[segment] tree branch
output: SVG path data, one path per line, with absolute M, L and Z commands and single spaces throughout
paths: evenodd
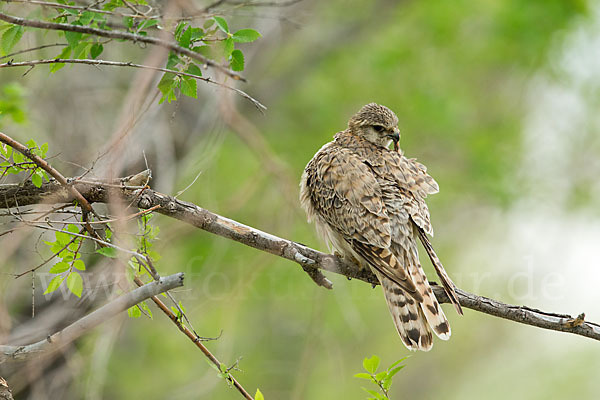
M 236 80 L 247 81 L 242 76 L 192 50 L 182 47 L 175 43 L 166 41 L 155 37 L 139 35 L 122 31 L 112 31 L 86 26 L 74 25 L 62 23 L 54 23 L 27 19 L 13 16 L 0 12 L 0 20 L 8 22 L 17 25 L 43 29 L 65 31 L 76 32 L 114 39 L 122 39 L 134 42 L 150 44 L 166 48 L 176 53 L 188 56 L 222 72 Z
M 240 95 L 251 102 L 256 107 L 261 111 L 266 110 L 266 106 L 265 106 L 242 90 L 236 88 L 216 81 L 210 78 L 200 76 L 184 72 L 163 68 L 129 62 L 123 62 L 92 59 L 65 59 L 57 58 L 55 59 L 48 59 L 19 62 L 11 62 L 0 64 L 0 68 L 17 67 L 22 67 L 27 66 L 34 67 L 35 65 L 63 63 L 78 64 L 92 65 L 96 66 L 101 65 L 119 67 L 129 67 L 143 69 L 148 69 L 167 73 L 171 73 L 180 76 L 186 76 L 228 89 Z M 30 71 L 27 69 L 26 73 Z
M 76 339 L 88 331 L 111 318 L 146 299 L 177 287 L 183 286 L 184 273 L 177 273 L 149 283 L 121 296 L 82 318 L 73 323 L 62 330 L 51 335 L 44 339 L 32 344 L 20 346 L 0 345 L 0 364 L 9 361 L 22 361 L 55 351 Z
M 278 237 L 213 213 L 196 205 L 146 188 L 119 186 L 109 182 L 96 181 L 78 182 L 74 179 L 73 184 L 81 194 L 91 202 L 108 202 L 110 197 L 115 194 L 123 198 L 139 208 L 146 209 L 160 205 L 156 212 L 182 221 L 209 232 L 278 256 L 300 264 L 304 269 L 312 271 L 325 270 L 377 285 L 379 280 L 369 271 L 363 270 L 333 255 L 317 251 L 302 244 Z M 600 340 L 600 325 L 582 320 L 584 316 L 574 317 L 569 315 L 550 313 L 523 306 L 510 305 L 458 289 L 457 294 L 461 306 L 484 313 L 516 322 L 547 329 L 570 333 Z M 22 206 L 36 204 L 43 198 L 47 203 L 51 197 L 57 203 L 73 201 L 69 192 L 55 182 L 48 182 L 38 188 L 30 183 L 19 185 L 0 185 L 0 208 Z M 440 303 L 450 302 L 443 288 L 432 282 L 434 292 Z

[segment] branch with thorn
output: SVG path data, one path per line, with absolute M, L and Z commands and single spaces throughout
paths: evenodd
M 149 188 L 134 188 L 109 184 L 100 181 L 83 183 L 73 180 L 74 187 L 91 202 L 108 202 L 112 191 L 118 191 L 118 195 L 141 209 L 147 209 L 160 205 L 156 212 L 192 225 L 211 233 L 289 260 L 299 264 L 318 285 L 331 289 L 332 283 L 323 275 L 322 271 L 328 271 L 375 285 L 379 284 L 377 278 L 369 271 L 334 255 L 321 252 L 299 243 L 270 234 L 219 215 L 195 205 L 155 191 Z M 583 314 L 575 318 L 569 315 L 546 312 L 525 306 L 512 305 L 457 289 L 457 296 L 462 307 L 512 321 L 537 327 L 579 335 L 600 341 L 600 325 L 584 320 Z M 51 196 L 59 203 L 72 201 L 71 195 L 55 182 L 48 182 L 38 188 L 31 184 L 19 185 L 0 185 L 0 208 L 32 205 Z M 443 288 L 432 283 L 433 290 L 440 303 L 450 302 Z

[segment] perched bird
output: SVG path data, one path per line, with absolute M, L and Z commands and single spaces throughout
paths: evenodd
M 318 232 L 338 256 L 372 270 L 381 283 L 390 312 L 401 339 L 408 349 L 429 351 L 433 344 L 431 329 L 443 340 L 448 340 L 451 334 L 450 326 L 432 290 L 420 264 L 417 249 L 417 237 L 421 240 L 449 297 L 460 315 L 462 311 L 455 293 L 455 286 L 436 255 L 427 235 L 433 234 L 429 213 L 425 200 L 427 195 L 438 192 L 438 184 L 426 173 L 426 168 L 415 160 L 404 157 L 399 148 L 398 118 L 389 108 L 370 102 L 349 119 L 348 128 L 335 134 L 333 141 L 324 145 L 306 166 L 300 182 L 300 202 L 307 214 L 309 222 L 314 222 Z M 394 150 L 388 149 L 393 142 Z

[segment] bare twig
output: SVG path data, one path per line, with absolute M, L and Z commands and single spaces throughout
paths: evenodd
M 53 44 L 48 44 L 29 48 L 11 53 L 4 56 L 0 57 L 0 60 L 12 57 L 16 55 L 17 55 L 29 52 L 40 50 L 47 48 L 61 46 L 66 46 L 69 44 L 65 43 L 55 43 Z
M 185 55 L 226 74 L 236 80 L 247 81 L 242 76 L 233 71 L 198 53 L 186 48 L 182 47 L 175 43 L 163 40 L 155 37 L 147 36 L 121 31 L 112 31 L 86 26 L 74 25 L 62 23 L 55 23 L 36 20 L 31 20 L 13 16 L 0 12 L 0 19 L 16 25 L 45 29 L 54 30 L 75 32 L 116 39 L 122 39 L 137 43 L 144 43 L 164 47 L 178 54 Z
M 177 326 L 179 330 L 187 336 L 220 371 L 223 371 L 223 365 L 201 342 L 201 338 L 184 325 L 179 319 L 156 295 L 151 298 L 163 313 L 167 315 L 172 322 Z M 253 400 L 252 396 L 246 391 L 243 387 L 231 374 L 227 374 L 226 378 L 247 400 Z M 138 277 L 134 278 L 134 282 L 139 286 L 143 285 L 143 283 Z
M 298 263 L 304 268 L 325 270 L 367 282 L 374 285 L 378 284 L 377 278 L 370 272 L 333 255 L 320 252 L 299 243 L 278 237 L 213 213 L 194 204 L 182 201 L 149 189 L 137 189 L 105 187 L 99 182 L 93 185 L 80 183 L 75 184 L 80 192 L 92 202 L 108 202 L 110 190 L 118 190 L 120 196 L 143 210 L 160 205 L 156 212 L 180 220 L 211 233 L 221 236 Z M 600 325 L 592 322 L 584 321 L 582 316 L 575 318 L 569 315 L 550 313 L 527 307 L 506 304 L 498 301 L 457 289 L 457 295 L 461 306 L 484 313 L 516 322 L 542 328 L 570 333 L 600 340 Z M 22 206 L 34 204 L 42 198 L 54 195 L 57 201 L 68 202 L 73 198 L 56 182 L 43 183 L 41 189 L 29 184 L 16 189 L 14 185 L 0 185 L 0 208 L 9 207 L 10 202 L 19 202 Z M 450 300 L 445 294 L 443 287 L 433 284 L 433 289 L 440 303 L 446 303 Z M 2 200 L 6 200 L 6 206 Z
M 266 110 L 266 107 L 258 101 L 240 89 L 218 82 L 208 77 L 204 77 L 180 71 L 129 62 L 123 62 L 103 60 L 93 59 L 65 59 L 58 58 L 54 59 L 47 59 L 18 62 L 11 62 L 0 64 L 0 68 L 32 66 L 46 64 L 66 63 L 75 64 L 81 64 L 97 66 L 101 65 L 119 67 L 129 67 L 143 69 L 148 69 L 167 73 L 171 73 L 180 76 L 186 76 L 212 84 L 233 91 L 249 101 L 261 111 Z
M 55 351 L 66 345 L 100 324 L 144 300 L 174 288 L 183 286 L 183 273 L 178 273 L 162 278 L 159 282 L 154 281 L 123 295 L 73 323 L 62 330 L 53 334 L 42 340 L 28 345 L 14 346 L 16 345 L 0 345 L 0 364 L 9 361 L 20 361 L 29 359 Z

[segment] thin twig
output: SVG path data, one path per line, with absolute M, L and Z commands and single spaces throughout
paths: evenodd
M 14 52 L 1 57 L 0 56 L 0 60 L 12 57 L 16 55 L 43 49 L 51 47 L 63 46 L 67 46 L 69 44 L 65 43 L 56 43 L 54 44 L 50 44 L 38 46 Z
M 233 91 L 249 101 L 262 112 L 266 107 L 258 101 L 240 89 L 218 82 L 208 77 L 204 77 L 180 71 L 129 62 L 123 62 L 103 60 L 93 59 L 65 59 L 58 58 L 54 59 L 47 59 L 18 62 L 11 62 L 0 64 L 0 68 L 31 66 L 46 64 L 66 63 L 75 64 L 81 64 L 97 66 L 101 65 L 119 67 L 128 67 L 153 70 L 168 73 L 172 73 L 179 76 L 186 76 L 212 84 Z
M 163 313 L 167 315 L 172 322 L 177 326 L 179 330 L 185 334 L 202 352 L 220 371 L 224 371 L 222 369 L 223 364 L 201 343 L 201 338 L 184 325 L 183 325 L 179 319 L 157 296 L 153 296 L 151 299 Z M 248 393 L 238 381 L 229 373 L 226 378 L 247 400 L 253 400 L 252 396 Z M 143 282 L 136 276 L 133 281 L 139 286 L 143 286 Z
M 74 225 L 84 225 L 88 223 L 92 225 L 97 224 L 106 224 L 116 222 L 124 222 L 138 217 L 151 212 L 161 207 L 158 205 L 154 206 L 154 207 L 144 210 L 138 212 L 127 216 L 122 218 L 118 218 L 108 219 L 96 221 L 83 222 L 75 221 L 69 221 L 68 223 Z M 68 222 L 63 221 L 48 220 L 44 222 L 51 224 L 64 224 Z
M 186 48 L 180 46 L 174 42 L 165 41 L 159 38 L 149 36 L 145 36 L 123 31 L 111 31 L 88 26 L 74 25 L 62 23 L 55 23 L 36 20 L 31 20 L 13 16 L 0 12 L 0 19 L 13 24 L 23 26 L 52 30 L 76 32 L 115 39 L 124 39 L 136 43 L 144 43 L 164 47 L 178 54 L 186 55 L 203 63 L 217 70 L 222 72 L 236 80 L 247 81 L 242 76 L 233 71 L 198 53 Z

